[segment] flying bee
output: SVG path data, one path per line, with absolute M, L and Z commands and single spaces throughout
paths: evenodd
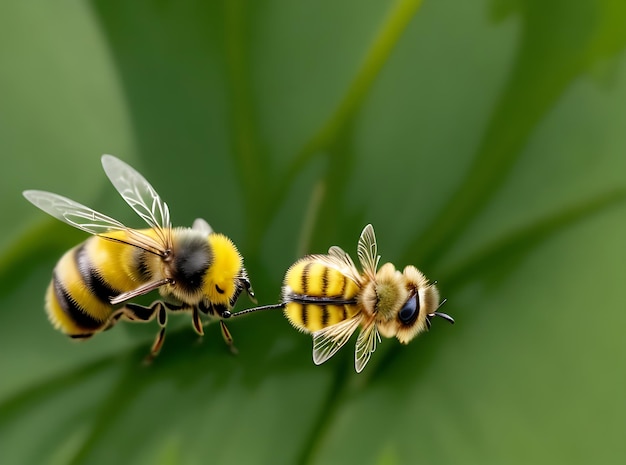
M 152 346 L 149 359 L 157 355 L 164 341 L 168 312 L 191 312 L 194 330 L 203 336 L 203 319 L 219 321 L 224 340 L 234 350 L 232 338 L 222 319 L 230 317 L 230 310 L 244 289 L 253 301 L 254 295 L 242 258 L 233 242 L 222 234 L 214 233 L 206 221 L 197 218 L 192 228 L 172 228 L 168 206 L 144 177 L 127 164 L 110 155 L 103 155 L 101 161 L 105 172 L 115 188 L 132 209 L 150 226 L 145 229 L 131 229 L 114 219 L 65 197 L 45 191 L 29 190 L 22 192 L 26 199 L 45 212 L 58 219 L 93 236 L 64 254 L 55 267 L 45 296 L 45 306 L 48 317 L 53 326 L 72 338 L 86 339 L 101 331 L 109 329 L 120 320 L 147 322 L 156 317 L 160 328 Z M 157 300 L 147 307 L 126 301 L 158 289 L 164 300 Z
M 332 357 L 350 338 L 357 328 L 361 328 L 356 344 L 355 355 L 355 368 L 358 373 L 364 369 L 382 336 L 389 338 L 396 337 L 401 343 L 406 344 L 422 332 L 430 328 L 432 317 L 439 316 L 454 324 L 453 317 L 437 311 L 440 305 L 438 290 L 416 267 L 407 265 L 401 273 L 390 263 L 386 263 L 377 271 L 379 258 L 373 226 L 368 224 L 362 232 L 358 242 L 357 253 L 363 271 L 359 272 L 350 256 L 339 247 L 331 246 L 327 255 L 308 255 L 294 263 L 286 273 L 282 289 L 281 304 L 252 308 L 231 315 L 236 316 L 255 311 L 283 307 L 285 316 L 296 329 L 313 335 L 313 362 L 318 365 Z

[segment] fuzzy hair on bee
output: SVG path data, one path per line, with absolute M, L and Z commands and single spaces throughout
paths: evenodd
M 332 357 L 360 327 L 355 350 L 355 368 L 358 373 L 364 369 L 382 336 L 388 338 L 396 337 L 402 344 L 407 344 L 419 334 L 430 328 L 432 318 L 438 316 L 454 324 L 453 317 L 437 311 L 441 304 L 438 289 L 416 268 L 410 265 L 399 271 L 389 262 L 378 269 L 379 257 L 373 226 L 369 224 L 362 230 L 356 250 L 363 271 L 358 270 L 350 256 L 339 247 L 332 246 L 326 255 L 316 254 L 306 256 L 295 262 L 285 273 L 280 304 L 253 308 L 235 313 L 233 317 L 256 311 L 282 308 L 285 316 L 295 329 L 313 336 L 313 362 L 318 365 Z
M 164 341 L 168 312 L 187 312 L 191 314 L 194 330 L 203 336 L 203 326 L 207 321 L 218 320 L 224 340 L 234 350 L 232 337 L 222 319 L 227 319 L 241 292 L 245 290 L 254 302 L 254 295 L 241 255 L 232 241 L 223 234 L 215 233 L 206 221 L 198 218 L 191 228 L 172 228 L 168 206 L 143 176 L 124 162 L 111 155 L 103 155 L 101 160 L 105 173 L 117 191 L 128 204 L 147 224 L 148 228 L 132 229 L 112 218 L 65 197 L 45 191 L 29 190 L 23 192 L 24 197 L 46 213 L 93 236 L 64 254 L 55 266 L 45 297 L 45 307 L 49 320 L 55 328 L 74 339 L 87 339 L 99 332 L 110 329 L 120 320 L 146 322 L 157 319 L 160 329 L 151 348 L 149 360 L 157 355 Z M 148 307 L 129 302 L 134 298 L 156 290 L 162 296 Z

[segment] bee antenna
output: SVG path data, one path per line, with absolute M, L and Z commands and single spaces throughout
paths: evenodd
M 453 318 L 449 315 L 445 313 L 439 312 L 435 312 L 427 315 L 430 318 L 437 316 L 442 318 L 449 322 L 449 323 L 454 324 L 455 322 Z
M 263 306 L 256 307 L 244 310 L 234 313 L 232 313 L 228 318 L 232 318 L 244 315 L 250 313 L 260 311 L 261 311 L 284 308 L 284 303 L 279 303 L 281 304 L 275 304 Z
M 453 324 L 455 323 L 454 319 L 449 315 L 445 313 L 435 311 L 435 312 L 428 314 L 428 318 L 432 318 L 436 316 L 440 317 Z M 437 311 L 447 300 L 447 299 L 443 299 L 437 308 Z

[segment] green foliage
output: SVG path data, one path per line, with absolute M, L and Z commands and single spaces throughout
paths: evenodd
M 536 0 L 339 2 L 246 1 L 95 1 L 87 2 L 4 2 L 0 7 L 0 147 L 2 161 L 3 230 L 0 241 L 0 452 L 1 463 L 38 464 L 360 463 L 366 464 L 425 463 L 623 463 L 626 458 L 626 400 L 624 281 L 626 274 L 626 5 L 618 0 L 540 1 Z M 251 315 L 229 324 L 240 353 L 232 357 L 214 326 L 198 344 L 188 317 L 175 318 L 158 361 L 148 367 L 141 365 L 157 326 L 123 324 L 85 343 L 73 343 L 51 328 L 43 314 L 43 293 L 59 254 L 86 237 L 36 210 L 19 195 L 23 189 L 36 188 L 59 192 L 135 226 L 141 226 L 108 184 L 98 160 L 101 153 L 113 153 L 144 173 L 170 205 L 175 224 L 188 225 L 199 215 L 235 240 L 243 254 L 261 305 L 276 302 L 285 269 L 304 252 L 322 252 L 335 243 L 354 254 L 359 233 L 368 221 L 375 226 L 383 263 L 413 264 L 437 281 L 456 326 L 435 320 L 432 331 L 406 346 L 384 339 L 361 375 L 353 373 L 353 342 L 320 368 L 311 363 L 311 338 L 293 330 L 279 312 Z M 237 310 L 251 305 L 243 296 Z

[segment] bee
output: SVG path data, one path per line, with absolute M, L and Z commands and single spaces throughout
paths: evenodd
M 45 191 L 29 190 L 23 192 L 24 197 L 43 211 L 60 220 L 93 236 L 65 253 L 55 266 L 45 297 L 45 307 L 48 318 L 54 327 L 73 339 L 86 339 L 101 331 L 110 329 L 120 320 L 148 322 L 156 317 L 160 328 L 152 345 L 148 359 L 155 358 L 164 341 L 168 312 L 191 312 L 193 328 L 199 335 L 203 335 L 203 318 L 209 321 L 218 319 L 224 340 L 234 350 L 232 336 L 222 320 L 228 317 L 243 289 L 254 302 L 254 294 L 241 256 L 233 242 L 223 234 L 215 233 L 206 221 L 197 218 L 191 228 L 172 228 L 168 206 L 143 176 L 131 167 L 114 156 L 104 154 L 101 159 L 105 173 L 117 191 L 128 204 L 150 227 L 145 229 L 131 229 L 114 219 L 65 197 Z M 162 299 L 153 302 L 149 307 L 127 301 L 158 289 Z
M 373 226 L 368 224 L 363 230 L 358 241 L 357 253 L 363 272 L 359 271 L 348 253 L 337 246 L 330 247 L 327 255 L 308 255 L 294 263 L 287 271 L 283 282 L 281 304 L 254 308 L 235 313 L 232 317 L 255 311 L 283 307 L 284 315 L 295 328 L 303 332 L 313 334 L 313 361 L 317 366 L 332 357 L 350 338 L 357 328 L 361 328 L 356 342 L 355 357 L 355 370 L 359 373 L 364 369 L 382 336 L 389 338 L 396 337 L 401 343 L 406 344 L 431 326 L 431 319 L 438 316 L 454 324 L 453 317 L 437 311 L 440 306 L 439 291 L 415 266 L 406 266 L 401 273 L 392 263 L 386 263 L 377 271 L 380 258 Z

